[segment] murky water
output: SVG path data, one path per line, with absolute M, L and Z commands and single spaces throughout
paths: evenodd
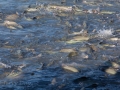
M 119 24 L 120 20 L 120 14 L 119 7 L 120 3 L 116 1 L 112 1 L 106 0 L 107 1 L 89 0 L 85 1 L 79 0 L 66 0 L 66 2 L 63 0 L 59 1 L 55 0 L 4 0 L 6 1 L 0 0 L 0 62 L 0 90 L 62 90 L 94 90 L 92 89 L 101 90 L 119 90 L 120 78 L 119 79 L 120 67 L 120 28 Z

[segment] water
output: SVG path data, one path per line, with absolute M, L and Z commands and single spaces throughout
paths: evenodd
M 119 16 L 119 2 L 115 1 L 114 2 L 106 1 L 103 2 L 95 0 L 94 1 L 70 0 L 65 3 L 60 1 L 52 0 L 8 0 L 4 1 L 0 0 L 0 62 L 0 90 L 62 90 L 90 90 L 95 89 L 99 90 L 103 89 L 118 90 L 119 88 L 119 71 L 120 63 L 119 59 L 120 47 L 119 48 L 120 43 Z M 77 72 L 73 71 L 76 70 Z

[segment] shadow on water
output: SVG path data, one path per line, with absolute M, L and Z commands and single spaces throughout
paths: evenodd
M 120 55 L 119 57 L 120 49 L 120 37 L 119 22 L 120 17 L 118 8 L 120 3 L 119 2 L 103 1 L 105 2 L 95 0 L 91 1 L 87 0 L 86 1 L 80 0 L 58 0 L 60 1 L 52 0 L 35 0 L 37 1 L 29 0 L 19 0 L 21 1 L 14 0 L 1 1 L 0 8 L 0 70 L 0 90 L 62 90 L 94 90 L 92 89 L 101 90 L 119 90 L 120 86 L 119 87 L 120 80 L 119 76 L 120 72 Z

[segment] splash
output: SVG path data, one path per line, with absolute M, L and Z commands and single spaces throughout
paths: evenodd
M 97 37 L 105 38 L 113 35 L 113 29 L 102 29 L 104 30 L 99 30 L 97 35 L 99 36 Z

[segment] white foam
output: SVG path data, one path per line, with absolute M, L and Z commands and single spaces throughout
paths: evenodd
M 0 61 L 0 65 L 6 68 L 10 68 L 12 67 L 8 65 L 1 62 Z

